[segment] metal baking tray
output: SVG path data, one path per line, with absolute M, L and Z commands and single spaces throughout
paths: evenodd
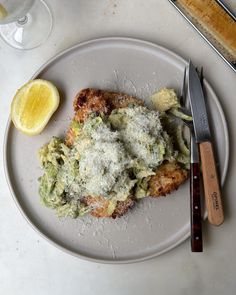
M 197 20 L 188 13 L 178 2 L 178 0 L 169 0 L 169 1 L 179 12 L 192 26 L 203 38 L 218 54 L 230 67 L 235 73 L 236 71 L 236 60 L 211 34 L 202 28 L 202 27 Z M 235 21 L 236 21 L 236 15 L 220 0 L 215 0 L 228 15 Z

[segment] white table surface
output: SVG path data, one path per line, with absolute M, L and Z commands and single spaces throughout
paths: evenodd
M 109 265 L 97 264 L 81 260 L 71 256 L 59 250 L 43 239 L 29 226 L 18 210 L 12 199 L 5 180 L 1 155 L 0 176 L 0 294 L 37 295 L 46 294 L 97 294 L 110 295 L 141 294 L 212 295 L 230 295 L 235 294 L 236 280 L 236 229 L 236 202 L 235 191 L 236 169 L 236 157 L 231 157 L 227 180 L 224 189 L 224 200 L 226 215 L 225 223 L 219 228 L 214 228 L 205 223 L 204 228 L 204 254 L 191 254 L 189 240 L 166 254 L 146 262 L 127 265 Z M 0 39 L 0 147 L 2 155 L 4 132 L 9 112 L 11 99 L 16 89 L 29 79 L 41 64 L 62 50 L 76 43 L 95 38 L 107 36 L 124 36 L 140 38 L 166 46 L 187 59 L 191 57 L 196 64 L 204 66 L 205 75 L 214 88 L 221 102 L 226 115 L 229 127 L 231 146 L 231 152 L 235 149 L 236 127 L 236 75 L 186 22 L 170 4 L 167 0 L 47 0 L 54 14 L 54 27 L 51 36 L 43 46 L 30 51 L 20 51 L 9 47 Z M 236 10 L 235 0 L 227 1 Z

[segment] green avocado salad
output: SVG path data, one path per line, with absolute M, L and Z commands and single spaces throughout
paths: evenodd
M 189 161 L 189 151 L 182 134 L 182 124 L 176 124 L 176 119 L 169 115 L 168 111 L 178 108 L 178 101 L 175 93 L 171 90 L 166 89 L 166 95 L 159 91 L 159 96 L 153 96 L 153 105 L 157 101 L 156 110 L 151 110 L 144 106 L 129 105 L 128 107 L 113 110 L 109 116 L 92 113 L 84 124 L 73 121 L 71 126 L 76 135 L 73 145 L 68 147 L 63 139 L 53 137 L 50 142 L 43 146 L 39 151 L 39 157 L 44 173 L 39 180 L 39 191 L 42 204 L 57 211 L 58 216 L 69 216 L 75 218 L 83 215 L 91 211 L 93 207 L 85 205 L 82 199 L 86 196 L 102 196 L 114 203 L 126 200 L 131 194 L 138 199 L 148 196 L 148 182 L 151 176 L 155 174 L 157 167 L 165 161 L 171 162 L 176 161 L 188 169 Z M 165 97 L 165 106 L 161 103 L 162 97 Z

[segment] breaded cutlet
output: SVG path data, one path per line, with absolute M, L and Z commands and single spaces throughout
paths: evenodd
M 138 105 L 144 105 L 143 101 L 132 96 L 125 94 L 89 88 L 80 91 L 76 96 L 73 103 L 75 114 L 73 120 L 82 124 L 88 117 L 92 113 L 102 114 L 101 113 L 109 115 L 113 109 L 124 108 L 131 104 Z M 166 162 L 156 169 L 156 174 L 150 178 L 148 185 L 148 189 L 150 193 L 150 196 L 155 197 L 165 196 L 175 190 L 187 179 L 188 175 L 187 171 L 179 166 L 176 162 L 172 163 Z M 85 204 L 94 208 L 91 212 L 91 215 L 98 217 L 114 217 L 112 218 L 120 217 L 126 213 L 129 209 L 133 207 L 135 203 L 135 199 L 131 196 L 124 201 L 118 201 L 115 209 L 111 214 L 109 211 L 109 201 L 103 196 L 96 197 L 88 196 L 83 199 Z M 70 127 L 66 136 L 66 142 L 69 147 L 74 144 L 75 133 L 72 127 Z

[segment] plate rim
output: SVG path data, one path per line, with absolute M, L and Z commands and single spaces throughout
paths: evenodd
M 49 237 L 37 227 L 20 204 L 12 186 L 7 161 L 7 144 L 12 123 L 11 120 L 11 116 L 9 116 L 4 133 L 3 148 L 3 162 L 5 178 L 13 200 L 19 210 L 24 218 L 33 230 L 52 245 L 66 253 L 78 258 L 88 261 L 93 262 L 107 264 L 127 264 L 141 262 L 154 258 L 170 251 L 182 243 L 190 237 L 190 230 L 176 242 L 159 252 L 137 258 L 129 259 L 95 258 L 91 256 L 77 253 L 61 245 Z M 187 66 L 188 65 L 188 61 L 178 54 L 162 45 L 152 42 L 136 38 L 122 37 L 106 37 L 102 38 L 98 38 L 78 43 L 56 54 L 40 66 L 30 79 L 31 80 L 35 79 L 46 67 L 67 53 L 76 49 L 84 46 L 99 42 L 110 42 L 115 41 L 136 43 L 164 51 L 178 59 Z M 212 98 L 218 109 L 222 122 L 222 126 L 224 131 L 224 135 L 226 143 L 225 148 L 226 149 L 225 162 L 221 175 L 221 185 L 223 186 L 225 182 L 228 170 L 230 149 L 229 144 L 229 135 L 227 121 L 223 109 L 219 100 L 213 89 L 208 81 L 204 78 L 204 83 L 212 94 Z M 203 216 L 205 220 L 207 215 Z

